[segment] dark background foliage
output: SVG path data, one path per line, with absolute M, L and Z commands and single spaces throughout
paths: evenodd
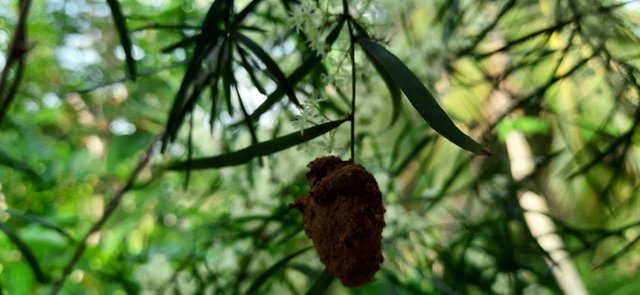
M 634 294 L 638 290 L 639 186 L 640 160 L 636 134 L 640 122 L 639 7 L 637 1 L 542 0 L 340 1 L 255 0 L 251 1 L 33 1 L 0 1 L 0 288 L 6 294 L 472 294 L 580 294 L 581 286 L 592 294 Z M 348 290 L 326 273 L 302 228 L 301 216 L 286 206 L 309 190 L 304 175 L 308 161 L 329 154 L 355 159 L 377 177 L 387 211 L 383 242 L 384 263 L 372 284 Z

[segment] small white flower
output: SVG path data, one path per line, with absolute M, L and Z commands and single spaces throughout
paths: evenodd
M 153 254 L 147 262 L 137 267 L 134 273 L 134 278 L 140 285 L 143 290 L 157 290 L 169 282 L 173 275 L 173 271 L 167 260 L 167 256 L 160 254 Z

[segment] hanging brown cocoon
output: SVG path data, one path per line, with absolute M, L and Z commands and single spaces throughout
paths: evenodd
M 315 159 L 307 165 L 311 169 L 306 175 L 311 187 L 309 196 L 301 197 L 289 206 L 298 209 L 303 213 L 303 223 L 306 234 L 312 240 L 322 262 L 326 266 L 329 273 L 341 280 L 342 284 L 348 287 L 356 287 L 370 282 L 383 261 L 381 246 L 382 230 L 385 225 L 384 218 L 385 210 L 382 203 L 382 196 L 375 178 L 361 166 L 350 161 L 345 161 L 333 156 L 328 156 Z

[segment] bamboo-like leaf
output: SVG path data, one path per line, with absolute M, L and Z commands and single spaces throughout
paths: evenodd
M 233 27 L 237 27 L 246 17 L 247 16 L 252 12 L 259 3 L 263 1 L 264 0 L 253 0 L 235 16 L 233 24 Z
M 257 277 L 253 282 L 245 294 L 256 294 L 259 290 L 262 285 L 272 276 L 282 269 L 287 265 L 289 261 L 307 251 L 313 247 L 307 247 L 285 257 L 270 267 L 264 272 Z
M 50 280 L 42 270 L 39 262 L 37 258 L 32 250 L 26 242 L 9 226 L 6 223 L 0 222 L 0 231 L 2 231 L 17 248 L 23 256 L 27 263 L 30 267 L 37 281 L 41 283 L 46 283 Z
M 241 47 L 237 47 L 240 58 L 240 62 L 243 68 L 246 70 L 251 82 L 262 95 L 267 95 L 267 91 L 262 85 L 255 74 L 254 68 L 259 68 L 252 63 L 251 63 L 248 56 L 246 51 Z
M 313 139 L 330 131 L 338 127 L 348 119 L 333 121 L 318 125 L 267 141 L 252 145 L 246 148 L 236 151 L 217 156 L 192 160 L 190 166 L 185 162 L 179 162 L 169 166 L 169 170 L 184 170 L 188 168 L 193 169 L 210 169 L 244 164 L 252 159 L 257 157 L 270 155 Z
M 174 100 L 169 116 L 165 133 L 162 139 L 163 145 L 163 150 L 167 147 L 167 143 L 175 138 L 188 110 L 185 111 L 189 103 L 186 97 L 194 82 L 202 70 L 202 63 L 209 53 L 219 47 L 223 39 L 220 35 L 216 22 L 221 20 L 221 14 L 225 4 L 225 0 L 217 0 L 212 3 L 208 12 L 201 26 L 202 34 L 194 40 L 198 42 L 197 43 L 184 75 L 179 89 Z
M 124 52 L 127 66 L 130 76 L 134 77 L 134 81 L 137 74 L 136 64 L 132 54 L 132 44 L 127 27 L 125 18 L 121 10 L 119 2 L 116 0 L 107 0 L 106 2 L 110 8 L 113 19 L 120 38 L 122 47 Z
M 383 69 L 381 64 L 379 64 L 377 60 L 372 58 L 368 54 L 367 56 L 374 66 L 376 70 L 385 83 L 389 91 L 392 104 L 392 117 L 389 126 L 391 126 L 396 122 L 398 118 L 400 113 L 401 101 L 401 91 L 399 87 L 393 80 L 385 70 Z
M 233 117 L 234 110 L 231 97 L 232 95 L 232 88 L 234 79 L 232 55 L 233 51 L 232 48 L 233 42 L 226 42 L 227 46 L 225 48 L 226 51 L 224 53 L 225 58 L 224 61 L 218 61 L 224 63 L 222 73 L 222 90 L 223 96 L 226 102 L 228 114 Z
M 218 88 L 221 72 L 222 64 L 220 61 L 216 66 L 216 71 L 215 69 L 213 81 L 210 85 L 210 94 L 211 102 L 210 117 L 209 122 L 212 133 L 214 129 L 214 124 L 217 114 L 218 98 L 219 88 Z
M 238 40 L 238 41 L 246 46 L 265 66 L 267 71 L 278 85 L 283 88 L 284 91 L 291 101 L 298 106 L 301 106 L 299 102 L 296 97 L 293 85 L 289 81 L 284 73 L 277 64 L 261 46 L 243 34 L 238 33 L 233 36 Z
M 325 269 L 316 280 L 309 290 L 304 294 L 309 295 L 321 295 L 325 294 L 326 290 L 330 287 L 332 283 L 335 278 L 329 274 L 327 270 Z
M 381 46 L 372 41 L 362 38 L 358 38 L 357 41 L 369 57 L 377 62 L 381 67 L 393 80 L 405 94 L 414 107 L 431 127 L 437 132 L 455 144 L 465 149 L 475 153 L 486 154 L 491 154 L 488 150 L 465 134 L 459 129 L 455 125 L 445 112 L 439 105 L 434 97 L 411 71 L 394 55 Z

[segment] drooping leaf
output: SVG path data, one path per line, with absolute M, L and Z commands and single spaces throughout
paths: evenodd
M 371 58 L 368 54 L 367 56 L 374 66 L 376 70 L 385 83 L 389 91 L 392 104 L 392 117 L 389 126 L 391 126 L 396 122 L 398 118 L 400 113 L 401 99 L 401 91 L 399 87 L 382 67 L 382 65 L 378 63 L 376 59 Z
M 455 144 L 465 149 L 475 153 L 486 154 L 491 154 L 488 150 L 465 134 L 459 129 L 455 125 L 438 103 L 434 97 L 413 73 L 394 55 L 378 44 L 370 40 L 363 38 L 358 38 L 357 42 L 365 51 L 369 58 L 375 60 L 380 66 L 393 80 L 405 94 L 414 107 L 431 127 L 437 132 Z
M 238 41 L 246 46 L 265 66 L 267 71 L 278 85 L 283 88 L 284 91 L 291 101 L 298 106 L 301 106 L 297 98 L 296 97 L 293 85 L 292 85 L 278 65 L 261 46 L 243 34 L 238 33 L 233 36 L 238 40 Z
M 107 0 L 107 3 L 111 11 L 112 17 L 115 23 L 116 29 L 119 35 L 121 43 L 125 56 L 127 66 L 130 76 L 135 77 L 137 74 L 136 63 L 133 57 L 132 50 L 133 45 L 132 44 L 124 15 L 123 14 L 119 2 L 116 0 Z
M 325 269 L 316 280 L 309 290 L 304 294 L 309 295 L 321 295 L 325 294 L 326 290 L 330 287 L 332 283 L 335 278 L 329 274 L 327 270 Z
M 243 164 L 257 157 L 270 155 L 313 139 L 330 131 L 338 127 L 348 119 L 333 121 L 318 125 L 264 142 L 259 143 L 240 150 L 212 157 L 195 159 L 191 162 L 190 169 L 208 169 L 232 166 Z M 184 170 L 188 168 L 187 162 L 179 162 L 168 166 L 172 170 Z
M 256 294 L 259 290 L 262 285 L 271 277 L 281 270 L 287 265 L 289 261 L 307 251 L 313 247 L 307 247 L 285 257 L 270 267 L 256 278 L 250 286 L 246 293 L 247 294 Z
M 16 247 L 24 257 L 24 258 L 31 269 L 37 281 L 41 283 L 46 283 L 50 280 L 43 271 L 38 260 L 33 251 L 27 243 L 15 232 L 13 228 L 6 224 L 7 223 L 0 222 L 0 231 L 2 231 Z

